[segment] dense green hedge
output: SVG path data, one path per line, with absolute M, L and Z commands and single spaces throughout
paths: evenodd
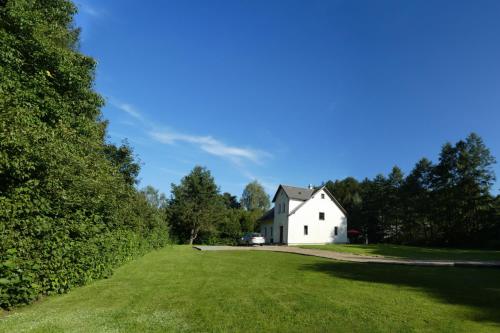
M 35 299 L 38 295 L 64 292 L 73 287 L 109 275 L 113 267 L 136 255 L 167 242 L 168 236 L 167 227 L 162 210 L 149 203 L 146 197 L 134 188 L 134 179 L 139 167 L 134 164 L 131 149 L 114 148 L 106 142 L 106 122 L 101 119 L 102 98 L 93 91 L 95 61 L 78 52 L 78 30 L 71 27 L 75 8 L 71 2 L 64 0 L 9 0 L 0 3 L 0 307 L 6 308 Z

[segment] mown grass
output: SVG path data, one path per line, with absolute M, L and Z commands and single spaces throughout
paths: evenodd
M 500 270 L 494 269 L 413 267 L 348 263 L 291 254 L 253 251 L 200 252 L 184 246 L 173 246 L 151 253 L 118 269 L 112 277 L 74 290 L 65 295 L 48 297 L 35 304 L 12 311 L 0 320 L 0 332 L 269 332 L 500 332 Z
M 436 248 L 428 247 L 419 247 L 398 245 L 382 244 L 372 244 L 368 245 L 354 244 L 328 244 L 326 245 L 304 245 L 298 246 L 302 248 L 319 249 L 345 253 L 349 253 L 361 255 L 374 255 L 398 258 L 417 259 L 470 260 L 500 260 L 500 251 L 469 249 Z

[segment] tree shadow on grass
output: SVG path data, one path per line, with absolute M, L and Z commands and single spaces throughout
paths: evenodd
M 358 281 L 393 285 L 404 287 L 416 288 L 425 292 L 444 303 L 458 305 L 464 305 L 474 310 L 468 319 L 476 321 L 487 321 L 500 323 L 500 268 L 468 268 L 446 267 L 422 267 L 395 265 L 352 263 L 327 261 L 304 265 L 302 269 L 325 273 L 334 277 Z
M 500 251 L 494 250 L 461 249 L 430 247 L 405 246 L 389 244 L 373 244 L 369 245 L 349 244 L 348 247 L 357 250 L 353 252 L 362 252 L 359 254 L 374 255 L 413 259 L 442 259 L 465 260 L 500 260 Z

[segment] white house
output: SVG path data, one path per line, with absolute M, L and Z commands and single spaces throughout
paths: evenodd
M 281 185 L 280 184 L 273 199 L 274 207 L 270 210 L 260 219 L 261 223 L 261 233 L 265 238 L 267 243 L 294 244 L 311 244 L 344 243 L 348 243 L 347 232 L 347 222 L 346 211 L 329 191 L 324 186 L 319 188 L 303 188 Z

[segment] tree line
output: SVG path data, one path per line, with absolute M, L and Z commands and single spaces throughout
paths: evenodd
M 495 160 L 481 138 L 472 132 L 468 137 L 453 144 L 447 143 L 443 145 L 436 164 L 424 157 L 418 162 L 406 177 L 399 167 L 395 166 L 387 176 L 378 175 L 372 179 L 366 179 L 359 181 L 352 177 L 340 180 L 326 182 L 327 187 L 348 211 L 348 228 L 360 231 L 361 235 L 351 234 L 351 240 L 362 242 L 380 242 L 404 244 L 451 246 L 483 246 L 496 247 L 500 246 L 500 195 L 495 196 L 490 192 L 496 178 L 492 166 Z
M 166 208 L 169 219 L 171 237 L 178 243 L 184 243 L 193 244 L 193 242 L 211 244 L 236 244 L 237 239 L 245 232 L 252 232 L 258 228 L 258 218 L 270 207 L 269 197 L 260 184 L 256 181 L 249 183 L 244 189 L 240 203 L 236 197 L 226 192 L 221 194 L 209 170 L 197 165 L 190 173 L 182 179 L 179 185 L 172 184 L 172 195 Z

